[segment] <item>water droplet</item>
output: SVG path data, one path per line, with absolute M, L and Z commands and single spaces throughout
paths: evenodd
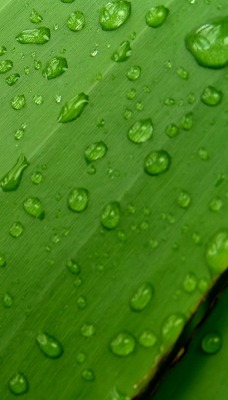
M 95 333 L 95 329 L 94 325 L 90 324 L 86 324 L 88 323 L 84 324 L 81 328 L 80 331 L 82 335 L 83 336 L 87 338 L 88 338 L 92 337 Z
M 42 68 L 42 64 L 41 61 L 37 60 L 34 60 L 34 69 L 36 70 L 40 70 Z
M 210 211 L 217 212 L 219 212 L 221 209 L 223 205 L 223 203 L 221 199 L 222 198 L 216 197 L 214 198 L 210 201 L 209 206 Z
M 2 255 L 0 255 L 0 268 L 7 266 L 6 265 L 6 261 L 4 256 Z
M 41 172 L 37 171 L 35 171 L 31 176 L 31 180 L 33 184 L 37 185 L 41 183 L 43 179 L 43 174 Z
M 134 352 L 136 345 L 136 341 L 134 337 L 129 333 L 127 332 L 122 332 L 117 335 L 117 336 L 113 338 L 110 344 L 110 348 L 113 354 L 114 354 L 118 356 L 123 357 L 127 356 Z
M 175 124 L 174 123 L 170 124 L 166 129 L 166 133 L 168 137 L 169 136 L 171 138 L 175 137 L 177 136 L 179 132 L 179 127 Z
M 164 101 L 164 105 L 169 106 L 174 106 L 176 103 L 175 99 L 170 97 L 166 98 Z
M 190 112 L 188 113 L 182 117 L 181 121 L 181 125 L 183 129 L 188 131 L 189 130 L 192 128 L 193 124 L 193 114 L 194 113 Z
M 24 229 L 23 225 L 19 222 L 15 222 L 10 228 L 9 232 L 12 237 L 15 238 L 16 238 L 20 237 L 23 233 Z
M 19 43 L 24 44 L 37 44 L 39 45 L 47 43 L 50 39 L 51 36 L 50 29 L 46 27 L 38 27 L 40 28 L 25 30 L 19 33 L 16 37 L 16 39 Z
M 130 16 L 131 12 L 131 4 L 129 1 L 119 0 L 115 0 L 113 1 L 108 3 L 100 10 L 99 21 L 101 26 L 103 30 L 108 31 L 116 30 L 118 28 L 124 24 Z
M 147 174 L 152 176 L 156 176 L 161 174 L 165 172 L 169 169 L 171 162 L 171 158 L 169 154 L 164 150 L 159 150 L 157 151 L 153 151 L 150 153 L 148 155 L 145 159 L 144 164 L 144 169 Z
M 69 17 L 67 23 L 67 25 L 70 30 L 75 32 L 80 31 L 85 27 L 85 17 L 83 13 L 79 11 L 74 11 L 76 12 L 72 12 Z
M 3 60 L 5 61 L 0 61 L 0 74 L 3 74 L 9 71 L 13 68 L 13 62 L 9 60 Z
M 86 308 L 87 304 L 87 301 L 85 297 L 84 296 L 80 296 L 77 301 L 78 308 L 82 310 Z
M 128 133 L 128 138 L 131 142 L 136 143 L 143 143 L 147 141 L 152 137 L 153 131 L 153 126 L 152 122 L 150 118 L 146 119 L 145 119 L 137 121 L 129 130 Z
M 20 395 L 25 393 L 28 391 L 29 387 L 28 381 L 24 374 L 20 372 L 18 372 L 11 378 L 8 384 L 9 389 L 13 395 Z
M 76 360 L 78 364 L 83 364 L 85 362 L 86 358 L 86 357 L 85 353 L 81 352 L 79 352 L 76 357 Z
M 4 55 L 7 51 L 7 48 L 4 46 L 0 46 L 0 56 Z
M 137 91 L 136 93 L 136 89 L 133 88 L 129 90 L 127 94 L 127 99 L 132 100 L 135 98 Z
M 228 36 L 228 17 L 226 16 L 224 17 L 220 17 L 216 19 L 210 23 L 206 23 L 198 28 L 187 35 L 186 40 L 186 47 L 191 53 L 194 57 L 198 64 L 204 67 L 213 68 L 221 68 L 225 67 L 228 63 L 228 44 L 227 40 Z
M 201 347 L 204 353 L 212 355 L 213 354 L 215 354 L 219 352 L 222 346 L 222 340 L 220 334 L 214 332 L 210 332 L 206 334 L 202 340 L 201 345 Z
M 202 278 L 201 280 L 200 278 L 198 285 L 198 289 L 199 289 L 201 293 L 205 293 L 209 288 L 209 286 L 210 284 L 208 279 L 206 278 Z
M 207 246 L 206 253 L 206 260 L 211 272 L 214 274 L 219 274 L 226 270 L 228 266 L 228 231 L 226 230 L 221 230 L 210 240 Z
M 146 14 L 146 22 L 149 27 L 151 27 L 156 28 L 161 26 L 165 21 L 169 14 L 169 9 L 162 5 L 156 7 L 152 7 Z
M 37 336 L 36 341 L 40 349 L 45 356 L 53 359 L 61 357 L 63 353 L 63 347 L 61 343 L 54 337 L 44 332 L 45 333 L 41 333 Z
M 62 109 L 59 116 L 58 121 L 63 123 L 72 121 L 78 118 L 82 113 L 86 105 L 88 104 L 89 98 L 86 94 L 82 93 L 80 93 L 65 104 Z
M 68 260 L 66 265 L 71 272 L 72 273 L 78 275 L 81 271 L 81 269 L 77 262 L 72 259 L 71 259 L 69 260 Z
M 88 146 L 85 151 L 85 158 L 87 162 L 92 162 L 98 160 L 102 158 L 106 155 L 107 151 L 108 150 L 106 144 L 102 141 L 98 141 L 100 142 L 96 142 Z
M 190 194 L 186 191 L 182 190 L 179 195 L 177 199 L 177 202 L 180 207 L 185 209 L 189 207 L 191 203 L 191 199 Z
M 197 245 L 198 245 L 200 244 L 202 240 L 200 234 L 197 232 L 193 232 L 192 237 L 193 242 Z
M 16 73 L 12 74 L 6 78 L 6 82 L 9 86 L 13 86 L 18 81 L 20 77 L 20 74 L 19 73 Z
M 183 283 L 183 288 L 185 292 L 189 293 L 189 294 L 194 292 L 197 286 L 197 279 L 194 273 L 190 272 L 185 276 Z
M 115 201 L 108 203 L 103 209 L 101 213 L 101 223 L 103 227 L 109 230 L 115 229 L 119 224 L 120 220 L 120 206 L 119 202 Z
M 3 298 L 3 304 L 5 308 L 10 308 L 13 304 L 13 300 L 12 296 L 8 293 L 5 293 L 4 297 Z
M 36 105 L 40 105 L 43 104 L 43 97 L 40 95 L 34 95 L 33 98 L 33 100 Z
M 205 88 L 201 96 L 201 99 L 204 104 L 210 106 L 216 106 L 221 103 L 223 97 L 223 93 L 219 90 L 212 86 L 209 86 Z
M 72 3 L 76 0 L 61 0 L 61 2 L 66 3 Z
M 62 57 L 58 57 L 56 56 L 47 62 L 45 69 L 43 71 L 43 76 L 49 80 L 52 79 L 56 78 L 62 75 L 68 68 L 68 66 L 66 58 Z
M 70 193 L 68 199 L 68 208 L 73 211 L 79 213 L 84 211 L 88 206 L 89 196 L 89 191 L 83 188 L 76 188 L 78 189 L 73 189 Z
M 36 197 L 32 197 L 26 199 L 23 204 L 24 209 L 26 212 L 26 213 L 35 218 L 37 218 L 41 220 L 44 219 L 45 215 L 44 207 L 40 199 Z
M 179 67 L 176 72 L 177 72 L 177 74 L 180 78 L 184 80 L 188 80 L 189 76 L 189 75 L 188 71 L 184 68 L 183 67 Z
M 130 302 L 130 306 L 132 310 L 137 312 L 142 311 L 143 311 L 150 302 L 153 296 L 153 287 L 148 283 L 144 283 L 139 287 L 131 298 Z
M 95 376 L 94 372 L 90 369 L 87 369 L 83 370 L 81 375 L 84 380 L 88 382 L 93 382 L 95 380 Z
M 34 9 L 33 9 L 30 15 L 30 21 L 33 23 L 37 23 L 42 22 L 43 18 L 42 17 L 39 13 L 39 12 Z
M 141 73 L 141 67 L 139 66 L 133 66 L 128 70 L 127 74 L 127 78 L 131 81 L 134 81 L 138 79 L 140 77 Z
M 0 183 L 3 190 L 4 191 L 13 191 L 17 189 L 21 181 L 22 175 L 23 175 L 23 171 L 27 168 L 29 164 L 27 160 L 23 154 L 18 158 L 18 159 L 16 163 L 10 171 L 2 178 Z
M 131 46 L 129 41 L 126 41 L 122 42 L 113 54 L 111 58 L 113 61 L 118 62 L 123 62 L 127 60 L 130 57 L 131 53 Z
M 207 161 L 209 159 L 209 155 L 207 151 L 204 147 L 201 147 L 198 151 L 198 155 L 201 160 L 203 161 Z
M 144 106 L 141 102 L 137 102 L 136 105 L 136 110 L 139 111 L 143 111 L 144 110 Z
M 17 95 L 12 99 L 11 104 L 12 108 L 15 110 L 20 110 L 25 107 L 26 103 L 25 96 L 23 95 Z
M 176 340 L 182 331 L 185 324 L 185 318 L 183 314 L 179 313 L 175 314 L 173 314 L 166 318 L 162 325 L 162 332 L 163 342 L 167 344 L 170 344 Z
M 153 332 L 146 330 L 140 335 L 139 339 L 139 343 L 144 347 L 149 348 L 155 346 L 155 345 L 157 342 L 157 338 L 155 334 Z

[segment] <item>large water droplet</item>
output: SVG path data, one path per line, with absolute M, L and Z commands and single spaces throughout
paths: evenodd
M 0 62 L 0 74 L 3 74 L 9 71 L 13 68 L 13 62 L 9 60 L 4 60 Z
M 40 199 L 36 197 L 32 197 L 26 199 L 23 204 L 24 210 L 31 216 L 35 218 L 37 218 L 41 220 L 44 219 L 45 214 L 44 207 Z
M 130 57 L 131 53 L 131 46 L 129 41 L 126 41 L 122 42 L 113 54 L 111 58 L 113 61 L 118 62 L 123 62 L 127 60 Z
M 67 23 L 67 25 L 70 30 L 75 32 L 80 31 L 85 27 L 85 17 L 83 13 L 79 11 L 74 11 L 76 12 L 72 12 L 69 17 Z
M 201 99 L 204 104 L 210 106 L 216 106 L 221 103 L 223 97 L 223 93 L 219 90 L 212 86 L 209 86 L 205 88 L 201 96 Z
M 137 121 L 129 130 L 128 132 L 128 136 L 129 140 L 136 144 L 141 143 L 143 143 L 147 141 L 152 137 L 153 133 L 153 126 L 152 122 L 150 118 L 146 119 L 145 119 Z
M 209 23 L 207 23 L 201 26 L 187 35 L 186 40 L 186 44 L 187 48 L 195 58 L 199 65 L 210 68 L 221 68 L 225 67 L 228 63 L 228 16 L 220 17 Z
M 137 312 L 140 311 L 144 310 L 151 300 L 153 295 L 153 287 L 148 283 L 144 283 L 138 288 L 132 297 L 130 301 L 130 306 L 132 310 Z
M 129 1 L 119 0 L 115 0 L 113 1 L 108 3 L 100 10 L 99 21 L 101 26 L 103 30 L 108 31 L 116 30 L 118 28 L 124 24 L 130 16 L 131 12 L 131 4 Z
M 50 29 L 46 27 L 38 27 L 40 28 L 25 30 L 19 33 L 16 37 L 16 39 L 19 43 L 24 44 L 38 44 L 38 45 L 47 43 L 50 39 L 51 36 Z
M 215 235 L 209 242 L 207 246 L 206 253 L 206 257 L 207 263 L 212 273 L 217 275 L 221 273 L 227 269 L 228 265 L 228 231 L 226 230 L 222 230 L 216 234 Z
M 26 100 L 24 95 L 17 95 L 12 99 L 11 104 L 12 108 L 15 110 L 20 110 L 25 107 L 26 103 Z
M 173 314 L 171 315 L 163 322 L 162 327 L 162 335 L 164 344 L 170 344 L 176 340 L 180 334 L 183 329 L 185 322 L 185 318 L 183 314 L 177 313 L 178 314 Z
M 18 372 L 11 378 L 8 384 L 9 390 L 15 395 L 21 395 L 27 392 L 29 388 L 28 380 L 27 379 L 23 373 L 19 372 Z
M 103 141 L 101 141 L 93 143 L 86 148 L 85 153 L 85 158 L 87 162 L 92 162 L 98 160 L 102 158 L 106 155 L 107 150 L 107 146 L 106 145 Z
M 120 220 L 120 205 L 118 202 L 114 201 L 112 202 L 111 202 L 104 207 L 101 213 L 101 223 L 103 227 L 109 230 L 115 229 L 119 224 Z
M 17 189 L 21 181 L 22 175 L 23 175 L 23 171 L 27 168 L 29 164 L 27 160 L 23 154 L 18 158 L 18 159 L 16 163 L 12 169 L 2 178 L 0 183 L 3 190 L 7 192 L 8 191 L 13 191 Z
M 220 334 L 213 332 L 209 332 L 211 333 L 207 333 L 203 338 L 201 343 L 201 347 L 205 354 L 216 354 L 221 349 L 222 345 L 222 340 Z
M 152 176 L 156 176 L 161 174 L 165 172 L 169 169 L 171 162 L 171 158 L 169 154 L 164 150 L 159 150 L 157 151 L 153 151 L 150 153 L 148 155 L 145 159 L 144 164 L 144 169 L 146 173 Z
M 159 5 L 150 9 L 146 14 L 146 22 L 149 27 L 151 27 L 156 28 L 161 26 L 165 21 L 168 16 L 170 10 L 163 5 Z
M 89 191 L 83 188 L 76 188 L 78 189 L 73 189 L 70 193 L 68 199 L 68 208 L 73 211 L 78 213 L 82 212 L 87 208 L 89 199 Z
M 42 352 L 46 357 L 56 359 L 54 358 L 59 358 L 63 353 L 63 347 L 62 345 L 57 339 L 50 335 L 46 333 L 41 333 L 37 336 L 36 340 L 39 347 Z
M 86 94 L 82 93 L 80 93 L 65 104 L 62 109 L 59 116 L 58 121 L 64 123 L 72 121 L 78 118 L 82 113 L 86 105 L 88 104 L 89 98 Z
M 54 58 L 47 62 L 45 69 L 43 71 L 43 76 L 49 80 L 52 79 L 56 78 L 63 74 L 68 68 L 68 66 L 66 58 L 62 57 L 54 57 Z
M 127 356 L 134 352 L 136 344 L 136 340 L 135 339 L 132 335 L 127 332 L 121 332 L 114 338 L 112 340 L 110 344 L 110 348 L 112 352 L 112 353 L 118 356 L 123 357 Z

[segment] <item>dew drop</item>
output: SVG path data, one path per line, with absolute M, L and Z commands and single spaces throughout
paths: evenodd
M 145 119 L 137 121 L 129 130 L 128 133 L 128 139 L 132 142 L 137 144 L 146 142 L 147 141 L 152 137 L 153 133 L 153 125 L 151 119 L 147 118 L 149 119 Z
M 120 206 L 119 202 L 115 201 L 108 203 L 103 209 L 101 213 L 101 223 L 103 227 L 109 230 L 115 229 L 119 224 L 120 220 Z
M 189 294 L 194 292 L 196 290 L 197 286 L 197 279 L 194 273 L 190 272 L 185 276 L 183 283 L 183 288 L 185 292 Z
M 127 74 L 127 78 L 131 81 L 134 81 L 138 79 L 140 77 L 141 73 L 141 67 L 136 65 L 137 66 L 133 66 L 128 70 Z
M 191 198 L 190 194 L 186 191 L 182 190 L 179 195 L 177 199 L 177 202 L 180 207 L 185 209 L 189 207 L 191 203 Z
M 21 395 L 27 392 L 29 388 L 28 380 L 24 374 L 20 372 L 18 372 L 11 378 L 8 384 L 9 389 L 13 395 Z
M 34 9 L 33 9 L 30 15 L 30 21 L 33 23 L 38 23 L 42 22 L 43 18 L 42 17 L 39 13 L 39 12 Z
M 213 275 L 214 274 L 219 274 L 223 272 L 227 269 L 228 265 L 228 231 L 226 230 L 222 230 L 215 234 L 214 236 L 209 242 L 206 249 L 206 260 L 209 268 Z
M 112 339 L 110 343 L 110 348 L 113 354 L 121 357 L 125 357 L 129 355 L 134 352 L 136 345 L 136 341 L 135 339 L 130 333 L 126 332 L 120 332 L 117 336 Z
M 130 306 L 133 311 L 139 312 L 144 310 L 150 302 L 153 296 L 153 287 L 148 283 L 144 283 L 138 288 L 132 297 L 130 301 Z
M 122 42 L 113 54 L 111 58 L 113 61 L 118 62 L 123 62 L 127 60 L 130 57 L 131 53 L 131 46 L 129 41 L 126 41 Z
M 221 103 L 223 97 L 223 93 L 219 90 L 212 86 L 209 86 L 205 88 L 201 96 L 201 100 L 205 105 L 210 106 L 216 106 Z
M 198 155 L 201 160 L 203 161 L 207 161 L 209 159 L 209 155 L 207 150 L 203 147 L 201 147 L 198 151 Z
M 89 382 L 93 382 L 95 379 L 95 375 L 93 371 L 94 370 L 88 369 L 86 369 L 82 371 L 81 375 L 84 381 Z
M 222 346 L 222 340 L 220 334 L 219 334 L 215 332 L 208 332 L 203 338 L 201 342 L 201 347 L 204 353 L 211 355 L 215 354 L 219 352 Z
M 179 132 L 179 127 L 175 124 L 173 123 L 169 125 L 166 129 L 166 133 L 168 137 L 172 138 L 177 136 Z
M 76 360 L 78 364 L 83 364 L 85 362 L 86 358 L 86 356 L 84 352 L 79 352 L 76 357 Z
M 89 338 L 93 336 L 94 336 L 95 332 L 95 328 L 94 325 L 86 323 L 81 327 L 80 331 L 83 337 L 84 336 L 85 338 Z
M 45 69 L 43 71 L 43 76 L 49 80 L 54 79 L 62 75 L 68 68 L 68 66 L 66 58 L 62 57 L 58 57 L 56 56 L 47 62 Z
M 108 3 L 100 10 L 99 19 L 100 24 L 103 30 L 108 31 L 116 30 L 116 29 L 120 27 L 127 21 L 130 16 L 131 12 L 131 4 L 129 1 L 119 0 L 115 0 L 113 1 Z
M 222 209 L 223 203 L 221 199 L 222 198 L 216 197 L 214 198 L 210 201 L 209 206 L 210 211 L 214 212 L 218 212 Z
M 139 338 L 139 342 L 143 347 L 147 348 L 154 347 L 157 342 L 157 338 L 155 334 L 153 332 L 146 330 L 141 334 Z
M 195 30 L 194 30 L 189 34 L 186 37 L 185 43 L 187 48 L 193 56 L 199 65 L 209 68 L 221 68 L 225 67 L 228 63 L 228 16 L 220 17 L 211 22 L 203 24 Z
M 8 293 L 5 293 L 4 297 L 3 298 L 3 304 L 5 308 L 10 308 L 13 304 L 13 300 L 12 296 Z
M 181 121 L 181 125 L 183 129 L 187 131 L 191 129 L 193 125 L 193 114 L 194 113 L 190 112 L 188 113 L 182 117 Z
M 2 56 L 7 52 L 7 48 L 4 46 L 0 46 L 0 56 Z
M 4 61 L 0 61 L 0 74 L 2 74 L 6 73 L 12 69 L 13 67 L 13 62 L 9 60 L 2 60 Z
M 72 121 L 78 118 L 82 113 L 88 103 L 89 99 L 89 98 L 86 94 L 82 93 L 80 93 L 65 104 L 62 109 L 59 116 L 58 121 L 62 123 L 64 123 Z
M 62 356 L 64 350 L 62 344 L 55 338 L 47 333 L 43 332 L 45 333 L 41 333 L 37 336 L 36 341 L 41 351 L 46 357 L 54 359 Z
M 184 80 L 188 80 L 189 76 L 189 75 L 188 71 L 184 68 L 183 67 L 179 67 L 176 72 L 177 72 L 177 74 L 180 78 Z
M 68 269 L 69 269 L 72 274 L 78 275 L 81 271 L 81 269 L 79 265 L 75 260 L 71 259 L 67 261 L 66 265 Z
M 183 314 L 177 313 L 178 314 L 173 314 L 166 318 L 162 325 L 162 331 L 163 343 L 167 344 L 171 344 L 174 340 L 176 340 L 182 331 L 185 324 L 185 318 Z
M 22 154 L 18 159 L 16 163 L 10 171 L 2 178 L 0 183 L 2 188 L 5 192 L 9 191 L 13 191 L 17 189 L 21 181 L 24 170 L 28 167 L 29 163 L 28 162 L 24 155 Z
M 79 11 L 74 11 L 76 12 L 72 12 L 69 17 L 67 23 L 68 28 L 72 31 L 74 32 L 81 31 L 85 26 L 85 17 L 83 13 Z
M 6 260 L 4 255 L 0 255 L 0 268 L 7 266 L 6 265 Z
M 88 163 L 98 160 L 102 158 L 106 155 L 107 151 L 108 150 L 106 144 L 102 141 L 98 141 L 100 142 L 96 142 L 88 146 L 85 151 L 85 158 Z
M 19 73 L 15 73 L 10 75 L 6 78 L 6 83 L 10 86 L 11 86 L 15 85 L 18 80 L 19 80 L 20 76 L 20 74 Z
M 76 188 L 71 191 L 68 198 L 68 208 L 72 211 L 78 213 L 85 211 L 88 206 L 89 197 L 89 193 L 87 189 L 81 188 Z
M 35 44 L 39 45 L 47 43 L 50 39 L 51 36 L 50 29 L 46 27 L 38 27 L 40 28 L 25 30 L 19 33 L 16 37 L 16 39 L 19 43 L 24 44 Z
M 25 200 L 23 204 L 23 207 L 26 213 L 33 217 L 41 220 L 44 219 L 45 215 L 44 207 L 40 199 L 36 197 L 30 197 Z
M 85 309 L 87 305 L 87 301 L 85 297 L 84 296 L 80 296 L 77 300 L 77 304 L 79 309 L 81 310 Z
M 20 110 L 25 107 L 26 103 L 25 96 L 23 95 L 17 95 L 12 99 L 11 104 L 12 108 L 15 110 Z
M 136 96 L 136 92 L 137 94 L 136 89 L 133 88 L 129 90 L 127 94 L 127 99 L 129 100 L 133 100 Z
M 146 156 L 144 163 L 144 169 L 147 174 L 152 176 L 156 176 L 161 174 L 165 172 L 169 169 L 171 162 L 171 158 L 169 154 L 164 150 L 159 150 L 157 151 L 153 151 Z
M 23 233 L 24 229 L 23 225 L 19 222 L 15 222 L 10 228 L 9 232 L 12 237 L 15 238 L 16 238 L 20 237 Z
M 154 7 L 152 7 L 146 14 L 146 22 L 149 27 L 156 28 L 161 26 L 165 21 L 169 14 L 169 9 L 162 5 Z
M 33 184 L 37 185 L 41 183 L 43 179 L 43 174 L 41 172 L 37 171 L 35 171 L 31 176 L 31 180 Z

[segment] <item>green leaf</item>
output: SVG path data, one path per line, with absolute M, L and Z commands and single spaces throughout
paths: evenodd
M 0 163 L 1 191 L 1 236 L 0 243 L 1 307 L 0 314 L 1 398 L 14 399 L 14 395 L 26 393 L 33 400 L 47 399 L 116 400 L 132 398 L 157 374 L 162 360 L 172 351 L 182 331 L 206 294 L 228 265 L 227 244 L 228 188 L 226 160 L 227 128 L 227 68 L 207 68 L 216 65 L 199 66 L 194 54 L 186 48 L 186 37 L 200 27 L 226 15 L 226 0 L 215 2 L 163 1 L 169 12 L 163 24 L 158 29 L 146 25 L 146 14 L 151 8 L 151 1 L 113 2 L 115 6 L 130 3 L 130 15 L 118 13 L 118 7 L 109 6 L 117 20 L 109 31 L 101 25 L 100 14 L 108 2 L 58 1 L 35 0 L 27 2 L 3 0 L 0 10 L 2 48 L 0 52 L 2 59 L 11 61 L 14 78 L 1 74 L 1 114 L 2 150 Z M 69 18 L 76 10 L 84 15 L 85 26 L 80 30 L 72 31 L 68 25 Z M 223 95 L 216 105 L 205 104 L 205 89 L 211 87 Z M 122 62 L 113 62 L 112 56 L 123 42 L 131 44 L 120 55 Z M 212 51 L 222 50 L 222 62 L 226 61 L 227 41 L 219 38 L 219 48 Z M 34 9 L 41 16 L 42 28 L 29 20 Z M 49 67 L 53 79 L 43 79 Z

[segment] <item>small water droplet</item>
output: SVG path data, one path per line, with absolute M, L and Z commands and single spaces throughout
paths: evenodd
M 28 381 L 26 377 L 23 373 L 19 372 L 18 372 L 11 378 L 8 384 L 9 389 L 13 395 L 20 395 L 25 393 L 28 391 L 29 387 Z
M 0 74 L 3 74 L 9 71 L 13 68 L 13 62 L 9 60 L 2 60 L 4 61 L 0 61 Z
M 219 274 L 226 270 L 226 269 L 228 265 L 228 231 L 226 230 L 222 230 L 215 234 L 209 242 L 207 246 L 206 253 L 206 260 L 210 270 L 213 274 Z
M 101 8 L 99 16 L 99 21 L 101 26 L 103 30 L 108 31 L 116 30 L 116 29 L 120 27 L 127 21 L 130 16 L 131 12 L 131 4 L 129 1 L 119 0 L 115 0 L 113 1 L 108 3 L 103 7 Z
M 79 309 L 81 310 L 85 309 L 87 305 L 87 301 L 85 297 L 84 296 L 80 296 L 77 300 L 77 304 Z
M 0 257 L 0 268 L 7 266 L 6 265 L 6 261 L 5 256 L 1 254 Z
M 81 269 L 79 265 L 75 260 L 71 259 L 67 261 L 66 265 L 67 267 L 71 272 L 72 273 L 76 275 L 78 275 L 81 271 Z
M 43 174 L 39 171 L 35 171 L 31 176 L 31 180 L 33 184 L 37 185 L 41 183 L 43 179 Z
M 133 66 L 128 70 L 127 74 L 127 78 L 131 81 L 134 81 L 138 79 L 140 77 L 141 73 L 141 67 L 136 65 L 137 66 Z
M 26 100 L 24 95 L 17 95 L 12 99 L 11 104 L 12 108 L 15 110 L 20 110 L 25 107 L 26 103 Z
M 178 314 L 173 314 L 166 318 L 162 325 L 162 332 L 163 342 L 166 344 L 170 344 L 179 337 L 179 336 L 182 331 L 185 324 L 185 318 L 183 314 L 177 313 Z
M 181 121 L 181 125 L 183 129 L 187 131 L 191 129 L 193 125 L 193 114 L 194 113 L 190 112 L 188 113 L 182 117 Z
M 171 158 L 169 154 L 164 150 L 159 150 L 157 151 L 153 151 L 146 156 L 144 163 L 144 169 L 147 174 L 152 176 L 156 176 L 161 174 L 165 172 L 169 169 L 171 162 Z
M 84 352 L 79 352 L 76 357 L 76 360 L 78 364 L 83 364 L 86 360 L 86 356 Z
M 37 336 L 36 341 L 40 349 L 45 356 L 53 359 L 61 357 L 63 353 L 63 347 L 61 343 L 54 337 L 44 332 L 45 333 L 41 333 Z
M 42 73 L 44 77 L 48 79 L 49 80 L 54 79 L 62 75 L 68 68 L 68 66 L 66 58 L 56 56 L 47 62 L 46 66 Z
M 71 13 L 67 21 L 67 25 L 70 30 L 74 32 L 77 32 L 82 30 L 85 26 L 85 17 L 83 13 L 79 11 L 76 11 Z
M 153 131 L 153 126 L 152 122 L 150 118 L 146 119 L 145 119 L 137 121 L 129 130 L 128 133 L 128 139 L 132 142 L 137 144 L 146 142 L 147 141 L 152 137 Z
M 19 222 L 15 222 L 10 228 L 9 232 L 12 237 L 15 238 L 16 238 L 20 237 L 23 233 L 24 229 L 23 225 Z
M 201 147 L 198 151 L 198 155 L 201 160 L 203 161 L 207 161 L 209 159 L 209 155 L 207 150 L 203 147 Z
M 88 369 L 86 369 L 82 371 L 81 375 L 83 379 L 87 382 L 93 382 L 95 379 L 95 375 L 93 371 L 94 370 Z
M 88 163 L 98 160 L 102 158 L 106 155 L 107 151 L 108 150 L 106 144 L 102 141 L 98 141 L 100 142 L 96 142 L 88 146 L 85 151 L 85 158 Z
M 137 91 L 136 93 L 136 89 L 133 88 L 129 90 L 127 94 L 127 99 L 129 100 L 133 100 L 135 98 Z
M 24 209 L 26 212 L 26 213 L 35 218 L 37 218 L 41 220 L 44 219 L 45 215 L 44 207 L 40 199 L 36 197 L 30 197 L 25 200 L 23 204 Z
M 37 23 L 42 22 L 43 18 L 42 17 L 39 13 L 39 12 L 34 9 L 33 9 L 30 15 L 30 21 L 33 23 Z
M 223 203 L 221 199 L 222 198 L 216 197 L 214 198 L 210 201 L 209 206 L 210 211 L 214 212 L 218 212 L 222 209 Z
M 68 208 L 72 211 L 78 213 L 85 211 L 88 206 L 89 198 L 89 193 L 87 189 L 81 188 L 76 188 L 71 191 L 68 198 Z
M 203 338 L 201 342 L 201 347 L 204 353 L 212 355 L 213 354 L 215 354 L 219 352 L 222 346 L 222 341 L 221 336 L 219 333 L 213 332 L 208 332 Z
M 169 9 L 162 5 L 154 7 L 152 7 L 146 14 L 146 22 L 149 27 L 156 28 L 161 26 L 165 21 L 169 14 Z
M 168 137 L 172 138 L 177 136 L 179 132 L 179 127 L 175 124 L 173 123 L 169 125 L 166 129 L 166 133 Z
M 6 82 L 9 86 L 13 86 L 18 81 L 20 77 L 20 74 L 19 73 L 16 73 L 12 74 L 6 78 Z
M 113 54 L 111 58 L 113 61 L 118 62 L 123 62 L 127 60 L 130 57 L 131 53 L 131 46 L 129 41 L 126 41 L 122 42 Z
M 7 48 L 4 46 L 0 46 L 0 56 L 4 55 L 7 51 Z
M 43 102 L 43 97 L 40 95 L 34 95 L 33 98 L 34 103 L 37 105 L 41 105 Z
M 13 304 L 13 300 L 12 296 L 8 293 L 5 293 L 4 297 L 3 298 L 3 304 L 5 308 L 10 308 Z
M 132 310 L 137 312 L 142 311 L 147 307 L 151 300 L 153 296 L 153 289 L 152 285 L 148 283 L 144 283 L 139 287 L 131 298 L 130 302 L 130 306 Z
M 120 205 L 117 201 L 113 201 L 113 202 L 108 203 L 103 209 L 101 213 L 101 223 L 103 227 L 109 230 L 115 229 L 119 224 L 120 220 Z
M 220 104 L 222 100 L 223 96 L 223 93 L 219 90 L 212 86 L 209 86 L 205 88 L 201 96 L 201 99 L 204 104 L 210 106 L 216 106 Z
M 184 68 L 183 67 L 179 67 L 176 72 L 177 72 L 177 74 L 180 78 L 184 80 L 188 80 L 189 76 L 189 75 L 188 71 Z
M 228 46 L 227 42 L 228 34 L 228 17 L 226 16 L 224 17 L 219 17 L 210 23 L 206 23 L 194 30 L 189 34 L 186 37 L 185 43 L 187 48 L 191 53 L 200 66 L 211 68 L 221 68 L 225 67 L 228 63 Z
M 64 123 L 72 121 L 78 118 L 82 113 L 88 103 L 89 99 L 89 98 L 86 94 L 82 93 L 81 93 L 76 96 L 67 102 L 63 107 L 60 113 L 58 120 L 59 122 Z
M 183 288 L 185 292 L 189 294 L 194 292 L 196 290 L 197 284 L 197 279 L 194 273 L 190 272 L 185 276 L 183 283 Z
M 81 327 L 80 331 L 82 335 L 83 336 L 87 338 L 89 338 L 93 336 L 94 336 L 94 335 L 96 331 L 94 325 L 86 323 Z
M 110 348 L 113 354 L 121 357 L 125 357 L 133 353 L 135 349 L 136 345 L 136 341 L 135 339 L 130 333 L 126 332 L 121 332 L 115 337 L 114 337 L 110 343 Z
M 186 191 L 182 190 L 179 195 L 177 199 L 177 202 L 180 207 L 185 209 L 189 207 L 191 203 L 191 198 L 190 194 Z
M 29 164 L 27 160 L 23 154 L 18 158 L 18 159 L 16 163 L 10 171 L 2 178 L 0 183 L 3 190 L 4 191 L 13 191 L 17 189 L 21 181 L 22 175 L 23 175 L 23 171 L 27 168 Z
M 153 332 L 146 330 L 141 334 L 139 338 L 139 342 L 143 347 L 148 348 L 155 346 L 155 345 L 157 342 L 157 338 L 155 334 Z
M 50 39 L 51 36 L 50 29 L 46 27 L 38 27 L 40 28 L 25 30 L 19 33 L 16 37 L 16 39 L 19 43 L 24 44 L 37 44 L 39 45 L 47 43 Z
M 210 284 L 208 279 L 207 278 L 204 278 L 200 279 L 198 284 L 198 288 L 201 293 L 203 293 L 207 292 L 207 291 L 209 288 Z

